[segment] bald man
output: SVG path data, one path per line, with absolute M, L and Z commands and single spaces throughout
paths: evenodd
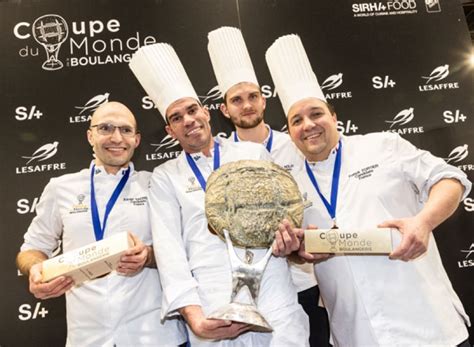
M 126 106 L 118 102 L 108 102 L 97 109 L 93 114 L 87 136 L 95 156 L 88 169 L 51 179 L 45 188 L 36 209 L 36 215 L 24 236 L 24 242 L 17 257 L 17 265 L 21 272 L 29 278 L 29 290 L 36 298 L 45 299 L 66 295 L 67 321 L 67 346 L 138 346 L 146 345 L 161 346 L 175 346 L 185 342 L 184 328 L 178 320 L 160 322 L 161 300 L 161 287 L 153 255 L 151 229 L 148 214 L 147 188 L 150 176 L 148 172 L 135 171 L 131 159 L 140 142 L 140 135 L 134 115 Z M 107 276 L 89 281 L 77 286 L 70 277 L 61 276 L 47 283 L 42 283 L 42 262 L 50 257 L 62 240 L 63 251 L 67 252 L 124 231 L 130 231 L 135 244 L 121 258 L 116 270 Z M 112 209 L 106 212 L 106 205 Z

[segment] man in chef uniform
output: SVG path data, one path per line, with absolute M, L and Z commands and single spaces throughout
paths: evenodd
M 24 236 L 25 240 L 17 257 L 17 264 L 22 273 L 29 277 L 29 291 L 41 300 L 66 294 L 67 330 L 66 346 L 176 346 L 186 341 L 184 324 L 177 319 L 160 322 L 161 287 L 152 249 L 152 238 L 148 210 L 147 192 L 150 176 L 150 172 L 136 171 L 131 160 L 135 149 L 141 141 L 134 115 L 126 106 L 118 102 L 108 102 L 97 109 L 93 114 L 87 136 L 95 157 L 88 169 L 51 179 L 45 188 L 36 209 L 36 215 Z M 117 270 L 104 277 L 91 280 L 76 286 L 70 277 L 61 276 L 47 283 L 41 283 L 42 262 L 51 256 L 61 240 L 64 253 L 125 231 L 131 232 L 135 243 L 120 260 Z
M 303 169 L 304 159 L 287 134 L 271 129 L 264 121 L 264 113 L 266 105 L 266 100 L 261 93 L 259 85 L 244 39 L 240 30 L 233 27 L 222 27 L 212 31 L 208 35 L 208 50 L 219 89 L 225 101 L 221 105 L 221 111 L 223 115 L 231 120 L 236 130 L 230 134 L 229 140 L 234 142 L 249 141 L 262 144 L 270 154 L 274 162 L 294 174 Z M 300 264 L 290 263 L 292 277 L 298 292 L 298 301 L 302 305 L 310 320 L 310 343 L 312 347 L 329 345 L 329 326 L 327 314 L 324 308 L 318 306 L 319 292 L 311 263 L 304 263 Z
M 273 333 L 251 332 L 247 324 L 223 320 L 213 320 L 205 318 L 212 312 L 230 302 L 232 287 L 232 278 L 230 264 L 225 242 L 209 231 L 204 209 L 205 188 L 207 177 L 220 166 L 228 162 L 243 159 L 270 160 L 269 155 L 261 145 L 247 142 L 235 143 L 212 138 L 209 112 L 201 105 L 180 61 L 173 48 L 167 44 L 161 43 L 142 47 L 135 54 L 130 63 L 130 67 L 165 119 L 167 133 L 179 141 L 183 151 L 180 156 L 154 169 L 149 192 L 154 248 L 163 288 L 163 298 L 162 317 L 168 317 L 180 314 L 187 320 L 191 346 L 307 346 L 309 331 L 306 315 L 297 301 L 296 290 L 292 282 L 287 262 L 284 258 L 271 257 L 263 275 L 258 300 L 258 309 L 274 329 Z M 255 263 L 265 254 L 266 250 L 253 250 Z M 248 294 L 243 290 L 241 300 L 248 300 Z M 242 260 L 244 250 L 236 249 Z
M 314 225 L 320 228 L 337 227 L 341 229 L 392 227 L 398 229 L 399 244 L 390 255 L 311 255 L 300 249 L 301 256 L 318 263 L 314 266 L 322 296 L 330 317 L 331 332 L 336 346 L 444 346 L 469 345 L 466 326 L 471 323 L 444 270 L 432 231 L 455 211 L 459 203 L 470 192 L 471 184 L 463 172 L 426 151 L 418 149 L 395 133 L 374 133 L 365 135 L 343 136 L 336 130 L 336 113 L 327 104 L 299 37 L 295 35 L 287 35 L 276 40 L 266 52 L 266 60 L 285 112 L 290 136 L 306 158 L 305 169 L 296 177 L 302 194 L 307 197 L 304 226 Z

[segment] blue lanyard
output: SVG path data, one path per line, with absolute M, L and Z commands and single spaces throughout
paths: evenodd
M 94 180 L 95 166 L 94 164 L 91 169 L 91 211 L 92 219 L 96 241 L 102 240 L 103 238 L 107 220 L 109 215 L 125 185 L 127 183 L 130 173 L 130 167 L 126 170 L 121 179 L 117 185 L 110 198 L 106 206 L 102 228 L 101 226 L 95 194 Z
M 269 153 L 271 153 L 273 138 L 273 132 L 271 128 L 269 130 L 269 137 L 268 141 L 266 145 L 266 148 Z M 239 140 L 237 136 L 237 132 L 235 130 L 234 135 L 234 142 L 239 142 Z
M 189 153 L 185 153 L 187 161 L 193 172 L 195 176 L 199 182 L 204 192 L 206 189 L 206 181 L 191 155 Z M 213 170 L 219 169 L 220 165 L 220 158 L 219 143 L 215 142 L 214 143 L 214 157 Z
M 332 178 L 330 204 L 327 200 L 322 194 L 318 185 L 315 177 L 306 159 L 305 164 L 307 173 L 312 183 L 330 215 L 335 224 L 336 214 L 337 197 L 338 195 L 339 181 L 341 165 L 341 160 L 342 144 L 339 140 L 339 147 L 337 150 L 334 166 Z

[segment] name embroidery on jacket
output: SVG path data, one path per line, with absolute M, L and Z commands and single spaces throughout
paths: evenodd
M 376 169 L 379 168 L 379 164 L 375 164 L 368 166 L 356 171 L 357 172 L 350 173 L 348 177 L 351 178 L 356 178 L 359 180 L 365 179 L 371 177 Z

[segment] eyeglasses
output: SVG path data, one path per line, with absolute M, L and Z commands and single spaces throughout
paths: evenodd
M 101 135 L 111 135 L 116 131 L 114 130 L 118 128 L 121 135 L 127 137 L 131 137 L 138 133 L 133 127 L 127 125 L 119 126 L 114 125 L 109 123 L 99 123 L 101 124 L 91 125 L 90 128 L 96 128 L 98 133 Z

